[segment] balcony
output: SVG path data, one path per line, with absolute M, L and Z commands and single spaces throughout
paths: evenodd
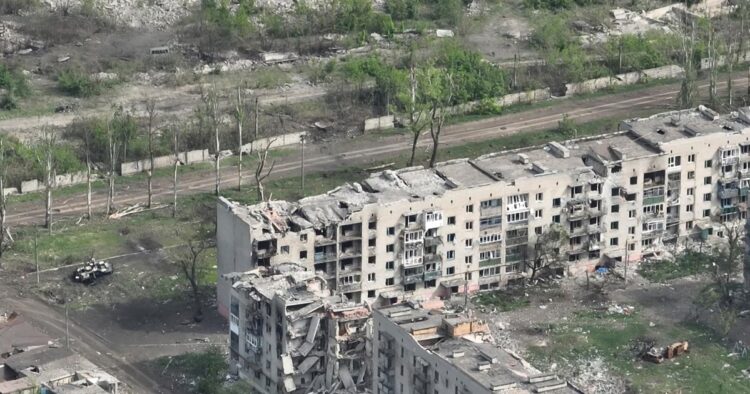
M 730 183 L 732 184 L 720 185 L 719 190 L 719 198 L 723 199 L 737 198 L 740 194 L 740 190 L 735 183 Z
M 500 258 L 496 258 L 494 259 L 490 259 L 482 261 L 479 262 L 479 267 L 485 267 L 494 266 L 502 264 L 502 262 Z
M 603 226 L 598 224 L 593 224 L 595 225 L 588 225 L 586 228 L 586 232 L 589 234 L 596 234 L 601 233 L 605 231 Z
M 334 252 L 319 252 L 314 254 L 314 262 L 316 263 L 323 262 L 332 261 L 336 260 L 336 253 Z
M 506 239 L 506 246 L 508 246 L 519 245 L 528 243 L 528 236 L 526 235 L 527 236 L 510 237 Z
M 425 247 L 432 247 L 442 245 L 442 238 L 439 236 L 428 236 L 424 238 L 424 243 Z
M 663 203 L 665 201 L 665 197 L 664 194 L 656 195 L 647 195 L 644 193 L 643 201 L 643 205 L 645 206 L 659 204 Z
M 499 205 L 495 206 L 492 206 L 480 208 L 480 217 L 487 217 L 501 215 L 504 213 L 503 207 Z
M 417 274 L 403 275 L 403 279 L 402 280 L 403 284 L 409 284 L 421 282 L 423 281 L 423 273 L 421 273 Z
M 737 206 L 725 206 L 721 208 L 721 213 L 722 215 L 731 214 L 735 214 L 739 212 L 739 211 Z
M 439 278 L 442 274 L 440 270 L 434 270 L 430 271 L 425 271 L 424 274 L 424 280 L 427 281 Z
M 315 246 L 331 245 L 336 243 L 336 239 L 327 237 L 320 235 L 316 235 L 314 242 Z
M 359 282 L 343 283 L 339 282 L 339 285 L 337 286 L 339 291 L 344 293 L 349 292 L 360 291 L 361 289 L 361 282 Z
M 438 263 L 442 262 L 442 257 L 440 254 L 433 253 L 429 254 L 428 254 L 423 257 L 423 262 L 426 263 Z
M 339 257 L 342 259 L 349 258 L 359 257 L 363 254 L 362 253 L 361 249 L 357 248 L 351 248 L 344 250 L 340 253 Z
M 435 229 L 441 227 L 443 224 L 443 215 L 441 211 L 435 211 L 431 212 L 427 212 L 424 214 L 424 218 L 425 230 Z
M 414 256 L 416 257 L 403 258 L 402 262 L 402 266 L 405 268 L 409 268 L 421 266 L 423 263 L 423 256 Z
M 522 261 L 523 259 L 523 255 L 521 254 L 510 254 L 506 255 L 506 263 L 510 263 Z

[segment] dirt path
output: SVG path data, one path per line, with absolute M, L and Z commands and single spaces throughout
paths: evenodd
M 608 95 L 586 100 L 565 100 L 556 105 L 447 127 L 443 132 L 441 145 L 452 146 L 530 131 L 554 128 L 564 113 L 580 124 L 600 119 L 626 117 L 638 112 L 658 113 L 672 108 L 679 85 L 671 84 L 634 91 Z M 308 173 L 312 171 L 328 171 L 385 160 L 409 151 L 409 137 L 402 135 L 380 137 L 375 141 L 365 138 L 315 145 L 306 149 L 305 166 Z M 41 222 L 44 212 L 40 203 L 8 204 L 8 219 L 10 224 L 27 224 Z M 212 191 L 214 183 L 210 170 L 192 172 L 181 177 L 179 194 Z M 79 215 L 86 211 L 85 194 L 67 197 L 64 201 L 54 202 L 54 208 L 57 215 Z M 292 154 L 277 161 L 272 177 L 281 178 L 299 174 L 299 156 Z M 117 190 L 116 204 L 131 204 L 146 201 L 146 190 L 135 188 L 131 184 Z M 155 200 L 168 200 L 172 193 L 171 179 L 156 179 L 154 190 Z M 236 169 L 227 166 L 222 177 L 224 188 L 236 185 Z M 97 192 L 93 197 L 93 208 L 98 209 L 106 205 L 106 195 Z M 735 88 L 743 89 L 748 82 L 744 77 L 735 79 Z M 423 137 L 419 145 L 419 149 L 425 149 L 430 145 L 429 138 Z M 242 180 L 248 185 L 253 182 L 249 175 Z M 719 89 L 726 90 L 726 82 L 720 82 Z M 698 89 L 706 90 L 707 84 L 701 84 Z

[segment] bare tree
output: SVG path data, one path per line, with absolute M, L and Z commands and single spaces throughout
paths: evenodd
M 718 65 L 718 45 L 712 20 L 709 16 L 706 20 L 708 32 L 707 43 L 709 66 L 709 95 L 711 104 L 716 106 L 718 99 L 717 93 Z
M 177 208 L 178 186 L 178 167 L 180 163 L 179 152 L 179 127 L 175 125 L 172 127 L 173 141 L 173 153 L 174 157 L 173 170 L 173 197 L 172 216 L 174 219 L 177 215 Z
M 105 217 L 108 217 L 114 208 L 115 181 L 119 147 L 118 141 L 114 134 L 114 131 L 110 122 L 108 120 L 107 125 L 108 149 L 108 181 L 109 185 L 108 189 L 107 202 Z
M 238 149 L 238 166 L 237 164 L 238 172 L 238 191 L 241 191 L 242 187 L 242 168 L 243 146 L 243 124 L 245 121 L 245 112 L 244 101 L 242 95 L 242 90 L 239 86 L 237 89 L 237 100 L 234 113 L 235 118 L 237 125 Z
M 746 293 L 750 294 L 750 218 L 746 220 L 745 227 L 744 237 L 745 247 L 743 259 L 743 271 L 744 285 L 744 289 Z
M 7 246 L 5 242 L 6 232 L 8 232 L 6 225 L 6 211 L 7 203 L 5 193 L 5 187 L 6 167 L 4 140 L 0 137 L 0 258 L 2 257 L 4 250 Z M 1 259 L 0 261 L 0 267 L 1 265 Z
M 275 164 L 275 160 L 271 162 L 270 166 L 266 170 L 268 153 L 275 139 L 269 139 L 266 146 L 257 151 L 258 161 L 255 172 L 255 178 L 259 201 L 265 201 L 265 190 L 263 184 L 264 181 L 271 173 Z
M 552 224 L 541 233 L 543 234 L 537 235 L 533 243 L 530 251 L 531 259 L 525 259 L 524 264 L 527 271 L 532 271 L 529 280 L 533 281 L 537 275 L 541 270 L 551 268 L 563 261 L 564 255 L 564 246 L 568 244 L 569 236 L 565 229 L 558 224 Z
M 154 124 L 157 115 L 156 106 L 156 101 L 153 99 L 148 99 L 145 101 L 145 105 L 147 116 L 147 132 L 148 142 L 149 168 L 147 174 L 147 191 L 148 195 L 147 204 L 148 209 L 152 207 L 153 197 L 153 190 L 152 186 L 154 167 L 154 154 L 153 150 Z
M 683 64 L 684 74 L 681 84 L 680 90 L 677 97 L 677 102 L 680 108 L 689 108 L 695 106 L 697 98 L 696 73 L 694 61 L 694 56 L 696 43 L 695 32 L 695 21 L 689 21 L 690 31 L 681 31 L 680 33 L 682 47 L 681 60 Z
M 418 103 L 418 99 L 421 94 L 418 97 L 418 82 L 414 66 L 412 65 L 409 71 L 409 79 L 410 85 L 408 97 L 409 109 L 408 128 L 412 135 L 411 155 L 409 161 L 409 166 L 413 166 L 415 159 L 418 140 L 427 123 L 425 120 L 426 114 L 429 108 L 420 100 Z
M 221 153 L 219 128 L 221 123 L 218 104 L 218 100 L 215 88 L 213 88 L 208 91 L 203 93 L 202 96 L 203 107 L 201 110 L 203 118 L 207 121 L 214 135 L 214 148 L 215 170 L 215 188 L 214 193 L 218 196 L 220 192 L 221 175 L 220 170 L 220 157 Z
M 52 217 L 51 209 L 52 201 L 52 190 L 55 173 L 55 168 L 54 151 L 57 139 L 56 135 L 50 128 L 46 126 L 42 128 L 41 137 L 37 145 L 37 161 L 44 170 L 45 200 L 45 228 L 51 231 Z
M 85 127 L 84 134 L 84 145 L 86 161 L 87 193 L 86 201 L 87 203 L 87 219 L 90 220 L 93 218 L 92 213 L 92 172 L 91 153 L 90 142 L 92 129 L 88 126 L 83 126 Z
M 430 106 L 430 116 L 429 120 L 430 130 L 430 135 L 432 139 L 432 151 L 429 165 L 431 168 L 435 166 L 437 158 L 439 145 L 439 140 L 446 117 L 447 113 L 446 109 L 450 104 L 453 98 L 453 82 L 451 74 L 445 72 L 434 68 L 431 68 L 425 71 L 424 79 L 425 87 L 425 93 L 428 98 Z
M 175 231 L 178 238 L 185 239 L 187 244 L 185 248 L 175 250 L 172 255 L 172 259 L 179 267 L 183 275 L 190 287 L 193 300 L 194 311 L 193 320 L 199 322 L 203 320 L 202 306 L 203 302 L 201 288 L 202 284 L 201 281 L 205 274 L 210 268 L 209 260 L 203 258 L 204 253 L 212 246 L 211 242 L 210 229 L 201 223 L 192 233 L 185 234 L 179 230 Z

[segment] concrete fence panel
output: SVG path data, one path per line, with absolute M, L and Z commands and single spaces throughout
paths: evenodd
M 364 131 L 377 130 L 391 128 L 394 126 L 394 120 L 395 120 L 393 115 L 385 116 L 374 118 L 365 119 L 364 124 Z
M 273 149 L 301 143 L 302 138 L 306 135 L 306 132 L 296 132 L 294 133 L 289 133 L 276 136 L 261 138 L 242 146 L 242 151 L 247 153 L 255 149 L 261 149 L 266 147 L 270 143 L 270 148 Z
M 17 188 L 13 187 L 9 188 L 4 188 L 2 191 L 3 195 L 5 196 L 14 195 L 19 193 L 19 191 Z
M 21 193 L 23 194 L 33 192 L 40 190 L 40 183 L 38 180 L 34 179 L 34 180 L 25 181 L 21 183 Z

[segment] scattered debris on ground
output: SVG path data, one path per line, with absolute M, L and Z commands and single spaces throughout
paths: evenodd
M 104 276 L 110 275 L 114 272 L 111 263 L 103 261 L 95 261 L 93 258 L 81 267 L 76 268 L 74 272 L 71 275 L 71 279 L 75 282 L 90 285 L 95 284 L 96 280 Z

